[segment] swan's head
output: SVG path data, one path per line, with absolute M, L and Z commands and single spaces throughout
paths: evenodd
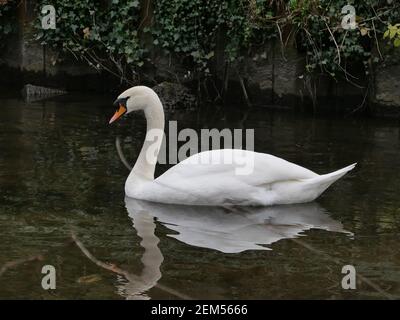
M 116 109 L 116 111 L 112 117 L 109 122 L 110 124 L 118 119 L 125 114 L 127 114 L 133 111 L 144 110 L 148 104 L 149 97 L 157 96 L 153 90 L 145 86 L 136 86 L 126 90 L 120 94 L 113 104 Z

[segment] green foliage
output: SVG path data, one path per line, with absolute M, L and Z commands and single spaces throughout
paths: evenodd
M 355 1 L 351 0 L 333 0 L 308 1 L 298 1 L 302 7 L 296 9 L 299 14 L 292 14 L 292 20 L 300 37 L 299 46 L 305 48 L 307 59 L 307 71 L 314 72 L 318 70 L 333 76 L 343 75 L 347 76 L 349 66 L 359 65 L 364 66 L 365 73 L 369 74 L 372 63 L 380 61 L 382 57 L 379 50 L 380 42 L 389 22 L 400 20 L 400 10 L 398 4 L 390 4 L 386 1 L 374 0 Z M 347 30 L 342 28 L 341 23 L 344 16 L 341 9 L 348 4 L 354 5 L 356 13 L 356 28 Z M 378 51 L 374 55 L 374 50 Z
M 154 39 L 153 44 L 168 51 L 189 56 L 196 63 L 201 66 L 206 67 L 208 59 L 213 58 L 216 42 L 217 32 L 222 23 L 225 21 L 225 14 L 224 9 L 227 3 L 218 1 L 200 0 L 160 0 L 155 3 L 155 27 L 151 30 Z
M 208 63 L 214 56 L 217 46 L 225 50 L 227 61 L 231 62 L 241 60 L 251 48 L 262 45 L 267 40 L 278 37 L 278 30 L 273 19 L 281 8 L 282 1 L 270 0 L 226 0 L 222 1 L 208 0 L 157 0 L 155 4 L 155 23 L 152 33 L 154 40 L 154 44 L 167 50 L 187 57 L 191 57 L 198 71 L 209 72 Z
M 83 59 L 98 70 L 104 69 L 117 74 L 126 80 L 126 66 L 142 66 L 144 49 L 140 47 L 137 29 L 140 13 L 140 4 L 138 0 L 113 0 L 106 4 L 100 0 L 75 0 L 71 1 L 57 0 L 40 0 L 37 7 L 39 13 L 42 5 L 51 4 L 56 8 L 56 29 L 41 30 L 41 14 L 38 14 L 37 25 L 37 39 L 42 43 L 72 54 L 78 59 Z
M 395 47 L 400 47 L 400 23 L 393 25 L 389 24 L 388 28 L 384 34 L 384 38 L 389 38 L 393 43 Z
M 263 38 L 260 27 L 249 19 L 250 2 L 241 0 L 227 0 L 223 1 L 207 0 L 159 0 L 155 2 L 155 23 L 152 33 L 154 40 L 154 44 L 171 52 L 190 56 L 197 66 L 202 70 L 208 71 L 207 65 L 209 60 L 213 58 L 218 41 L 223 39 L 219 35 L 225 35 L 224 41 L 226 41 L 225 49 L 229 60 L 235 60 L 239 58 L 241 50 L 248 48 L 256 37 L 256 33 L 260 32 L 258 37 Z M 260 4 L 255 4 L 256 9 L 260 8 Z M 257 2 L 264 4 L 266 0 Z
M 400 20 L 400 4 L 394 1 L 390 3 L 385 0 L 222 0 L 153 0 L 154 9 L 153 24 L 144 30 L 152 40 L 155 47 L 174 54 L 191 63 L 197 71 L 207 75 L 210 71 L 209 62 L 214 58 L 217 48 L 225 50 L 227 61 L 239 61 L 255 47 L 259 47 L 271 39 L 286 44 L 290 38 L 296 38 L 297 48 L 305 53 L 307 58 L 306 71 L 311 73 L 322 72 L 334 77 L 347 76 L 353 66 L 363 66 L 368 75 L 372 64 L 383 59 L 379 44 L 384 35 L 393 41 L 394 46 L 400 46 L 399 24 L 395 24 Z M 138 29 L 141 24 L 140 12 L 141 0 L 73 0 L 69 1 L 57 0 L 50 1 L 40 0 L 38 5 L 53 4 L 57 12 L 57 30 L 45 30 L 37 29 L 37 36 L 42 42 L 69 52 L 99 69 L 116 70 L 122 75 L 150 60 L 145 47 L 139 40 Z M 343 17 L 342 8 L 349 3 L 355 7 L 357 16 L 355 30 L 344 30 L 341 25 Z

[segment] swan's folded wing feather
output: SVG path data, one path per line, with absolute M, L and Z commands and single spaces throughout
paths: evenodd
M 268 154 L 236 149 L 223 149 L 202 152 L 194 155 L 177 164 L 156 179 L 164 183 L 170 182 L 176 184 L 177 180 L 200 178 L 201 177 L 211 179 L 208 184 L 213 183 L 222 182 L 221 179 L 227 179 L 232 178 L 236 181 L 240 181 L 248 185 L 256 186 L 260 184 L 267 184 L 280 181 L 306 179 L 317 177 L 317 174 L 305 168 L 282 159 Z
M 170 169 L 151 183 L 151 190 L 145 190 L 147 186 L 143 186 L 142 192 L 147 195 L 146 199 L 153 201 L 168 202 L 169 197 L 174 203 L 194 203 L 209 204 L 218 203 L 223 204 L 244 205 L 261 190 L 265 190 L 267 185 L 282 181 L 305 179 L 318 176 L 317 174 L 307 169 L 271 155 L 241 150 L 224 149 L 203 152 L 188 158 Z M 244 167 L 248 169 L 243 171 Z

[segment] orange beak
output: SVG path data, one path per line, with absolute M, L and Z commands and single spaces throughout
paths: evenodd
M 120 104 L 118 109 L 110 120 L 109 123 L 110 124 L 117 120 L 118 119 L 127 111 L 126 107 L 125 107 L 121 104 Z

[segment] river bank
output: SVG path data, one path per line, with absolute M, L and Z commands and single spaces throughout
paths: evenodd
M 380 117 L 398 118 L 400 114 L 400 93 L 398 79 L 400 79 L 400 49 L 389 48 L 380 40 L 381 45 L 370 51 L 376 55 L 388 54 L 388 58 L 372 67 L 368 75 L 356 64 L 348 66 L 353 72 L 339 79 L 320 72 L 309 73 L 305 71 L 309 66 L 307 54 L 299 48 L 299 42 L 289 37 L 284 43 L 281 39 L 271 39 L 243 53 L 240 59 L 230 61 L 225 45 L 229 36 L 229 31 L 219 30 L 215 48 L 209 55 L 207 64 L 208 76 L 200 75 L 186 58 L 153 45 L 147 36 L 142 36 L 141 45 L 146 48 L 149 57 L 140 68 L 130 71 L 136 75 L 133 80 L 87 63 L 88 61 L 80 60 L 56 50 L 42 41 L 34 39 L 35 32 L 34 23 L 37 18 L 36 7 L 39 1 L 27 0 L 17 9 L 16 32 L 7 38 L 6 44 L 0 52 L 0 86 L 5 90 L 20 90 L 27 84 L 56 88 L 72 92 L 105 92 L 115 94 L 127 87 L 138 84 L 145 84 L 152 87 L 164 82 L 186 87 L 203 100 L 214 101 L 230 104 L 265 106 L 271 105 L 298 110 L 310 110 L 314 112 L 329 111 L 335 113 L 353 114 L 358 113 Z M 141 16 L 141 21 L 146 21 L 145 25 L 149 25 L 154 12 L 150 10 L 145 16 Z

